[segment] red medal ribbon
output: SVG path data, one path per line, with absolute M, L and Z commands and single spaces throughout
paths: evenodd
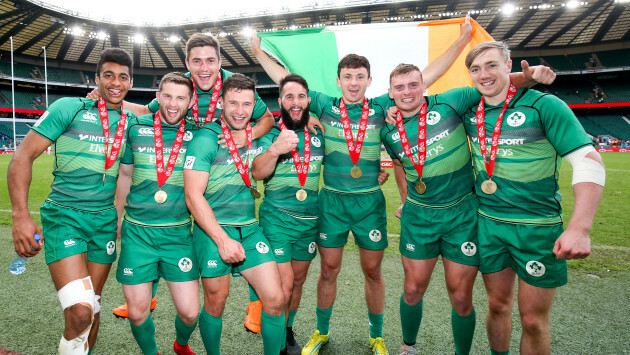
M 483 96 L 477 108 L 476 115 L 476 122 L 479 142 L 484 163 L 486 167 L 486 171 L 490 179 L 492 177 L 496 156 L 501 128 L 504 114 L 510 102 L 517 92 L 517 88 L 512 84 L 510 84 L 505 102 L 495 125 L 492 138 L 490 156 L 487 160 L 486 147 L 485 120 L 484 99 Z
M 221 126 L 224 137 L 230 153 L 236 166 L 238 171 L 242 178 L 248 188 L 251 188 L 251 185 L 249 173 L 249 152 L 253 138 L 251 124 L 248 122 L 245 129 L 246 130 L 247 144 L 247 164 L 243 163 L 242 159 L 234 142 L 233 136 L 231 134 L 230 129 L 221 116 Z
M 105 139 L 105 155 L 106 159 L 105 164 L 105 170 L 109 169 L 115 162 L 122 146 L 122 139 L 124 134 L 127 118 L 121 103 L 121 114 L 110 153 L 108 157 L 109 143 L 109 130 L 108 111 L 107 106 L 102 96 L 98 101 L 98 108 Z
M 299 181 L 301 186 L 304 187 L 309 170 L 309 166 L 311 153 L 310 132 L 306 126 L 304 128 L 304 163 L 302 163 L 296 146 L 291 152 L 298 176 Z M 281 117 L 279 124 L 281 130 L 286 130 L 287 128 Z
M 161 188 L 172 173 L 180 150 L 185 132 L 185 120 L 182 119 L 167 163 L 166 170 L 164 166 L 164 159 L 163 146 L 161 122 L 160 115 L 160 111 L 157 111 L 154 116 L 153 124 L 156 162 L 157 180 L 158 186 Z
M 340 114 L 343 125 L 344 133 L 352 162 L 356 165 L 359 159 L 362 148 L 368 121 L 369 111 L 369 105 L 367 99 L 364 98 L 362 112 L 358 132 L 356 146 L 354 142 L 352 131 L 347 111 L 343 98 L 341 98 L 339 106 Z
M 200 122 L 199 113 L 199 108 L 198 99 L 196 91 L 196 85 L 193 79 L 193 105 L 191 109 L 192 111 L 193 119 L 195 123 L 198 127 L 202 127 L 206 122 L 212 122 L 217 105 L 218 100 L 222 89 L 222 80 L 220 75 L 218 75 L 212 93 L 210 102 L 206 116 Z
M 426 127 L 427 105 L 425 101 L 422 106 L 419 113 L 418 132 L 418 163 L 414 160 L 409 141 L 404 125 L 401 111 L 398 111 L 396 118 L 397 128 L 400 135 L 400 140 L 405 154 L 410 160 L 418 173 L 420 181 L 422 178 L 422 173 L 426 158 Z

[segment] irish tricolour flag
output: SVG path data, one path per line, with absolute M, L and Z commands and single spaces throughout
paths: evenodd
M 389 74 L 395 66 L 401 63 L 412 63 L 422 69 L 448 49 L 460 35 L 460 27 L 465 18 L 460 18 L 442 21 L 393 23 L 350 25 L 302 29 L 291 31 L 258 33 L 262 40 L 261 48 L 274 57 L 291 72 L 304 76 L 312 89 L 326 93 L 332 96 L 341 96 L 341 92 L 336 84 L 338 61 L 347 54 L 354 53 L 367 57 L 371 64 L 372 84 L 368 89 L 366 96 L 370 98 L 386 93 L 389 86 Z M 473 85 L 464 64 L 465 54 L 477 44 L 493 39 L 484 29 L 473 20 L 473 38 L 467 47 L 443 77 L 429 88 L 429 94 L 436 94 L 455 87 Z

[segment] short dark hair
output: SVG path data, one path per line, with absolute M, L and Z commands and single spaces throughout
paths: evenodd
M 290 82 L 294 82 L 299 84 L 305 88 L 308 94 L 309 89 L 306 81 L 302 76 L 295 74 L 289 74 L 282 79 L 279 84 L 279 93 L 281 97 L 282 95 L 284 86 L 288 83 Z
M 400 63 L 402 64 L 397 65 L 394 69 L 390 74 L 390 84 L 392 79 L 392 78 L 398 76 L 408 74 L 415 71 L 419 72 L 422 79 L 422 74 L 421 70 L 415 65 L 411 64 Z
M 228 91 L 233 90 L 239 91 L 246 90 L 252 90 L 255 94 L 255 81 L 252 79 L 242 74 L 238 73 L 234 73 L 234 74 L 223 81 L 222 88 L 222 96 L 224 96 Z
M 220 45 L 218 39 L 211 34 L 195 33 L 190 37 L 186 43 L 186 59 L 188 60 L 190 56 L 190 52 L 193 48 L 209 46 L 215 48 L 218 57 L 220 58 Z
M 178 72 L 172 72 L 163 76 L 160 82 L 159 87 L 160 92 L 167 83 L 174 83 L 180 85 L 185 85 L 189 89 L 189 93 L 192 99 L 194 88 L 191 79 L 187 77 L 184 73 Z
M 129 70 L 129 75 L 133 78 L 133 62 L 132 58 L 127 51 L 120 48 L 108 48 L 101 51 L 99 59 L 97 63 L 97 75 L 100 79 L 101 68 L 104 63 L 110 62 L 118 64 L 123 66 L 127 66 Z
M 338 65 L 337 73 L 339 78 L 340 76 L 341 69 L 346 68 L 355 69 L 362 68 L 366 68 L 369 76 L 371 75 L 370 67 L 370 63 L 366 57 L 355 54 L 349 54 L 342 58 Z

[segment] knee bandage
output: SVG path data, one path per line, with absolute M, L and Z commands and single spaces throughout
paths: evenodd
M 95 295 L 94 309 L 93 314 L 94 315 L 95 315 L 100 312 L 101 307 L 101 303 L 100 302 L 101 296 L 99 295 Z
M 592 146 L 588 146 L 579 149 L 563 157 L 572 165 L 573 169 L 572 185 L 583 182 L 589 182 L 604 186 L 605 184 L 605 169 L 601 163 L 586 156 L 590 153 L 593 152 L 597 154 L 596 150 Z
M 81 304 L 89 306 L 94 315 L 96 308 L 96 304 L 100 304 L 97 300 L 90 277 L 71 281 L 64 286 L 58 291 L 58 295 L 61 305 L 64 310 L 77 304 Z M 62 336 L 59 346 L 59 354 L 68 355 L 83 355 L 88 354 L 89 349 L 88 342 L 88 338 L 91 328 L 91 323 L 80 335 L 73 339 L 69 340 Z

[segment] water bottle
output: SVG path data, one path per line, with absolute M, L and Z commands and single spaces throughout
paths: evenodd
M 28 257 L 24 258 L 17 254 L 10 264 L 9 269 L 11 273 L 16 275 L 21 274 L 26 270 L 26 263 L 29 258 Z M 36 242 L 40 242 L 39 241 L 41 237 L 39 234 L 35 234 L 34 237 Z

